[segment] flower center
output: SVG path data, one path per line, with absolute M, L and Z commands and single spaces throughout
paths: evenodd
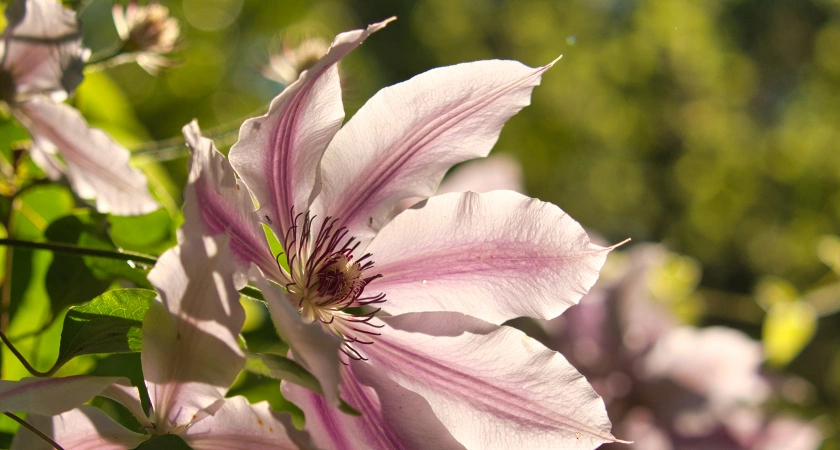
M 342 352 L 354 359 L 365 359 L 351 344 L 372 344 L 364 335 L 373 336 L 379 334 L 369 328 L 377 328 L 368 321 L 381 309 L 369 306 L 385 302 L 385 294 L 364 295 L 365 286 L 382 275 L 370 273 L 374 265 L 369 253 L 356 258 L 355 254 L 360 244 L 354 237 L 348 235 L 348 230 L 338 224 L 340 220 L 328 217 L 317 227 L 307 213 L 292 216 L 292 225 L 287 232 L 282 243 L 287 255 L 289 268 L 285 287 L 295 301 L 304 320 L 309 323 L 318 321 L 328 330 L 342 337 L 344 341 L 341 347 Z

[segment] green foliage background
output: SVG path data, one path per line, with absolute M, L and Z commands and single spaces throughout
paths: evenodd
M 764 341 L 777 356 L 774 370 L 803 376 L 814 388 L 800 415 L 840 423 L 840 296 L 835 288 L 840 268 L 840 62 L 840 0 L 404 0 L 288 1 L 226 0 L 162 1 L 182 21 L 183 43 L 173 57 L 179 64 L 155 77 L 130 64 L 88 75 L 73 101 L 89 120 L 135 151 L 135 163 L 147 173 L 166 210 L 136 218 L 104 217 L 84 211 L 64 185 L 37 186 L 2 206 L 9 234 L 21 239 L 46 239 L 158 254 L 174 244 L 187 162 L 179 129 L 195 117 L 223 149 L 233 143 L 241 120 L 263 112 L 282 87 L 259 73 L 282 39 L 294 42 L 313 35 L 329 40 L 337 33 L 396 15 L 399 19 L 375 35 L 342 63 L 348 117 L 378 89 L 437 66 L 488 58 L 510 58 L 538 67 L 564 55 L 534 92 L 532 104 L 508 123 L 494 151 L 512 154 L 524 165 L 528 194 L 556 204 L 606 241 L 663 242 L 672 250 L 699 262 L 702 272 L 691 322 L 730 325 Z M 56 359 L 60 319 L 68 306 L 86 301 L 115 285 L 115 269 L 73 264 L 45 251 L 14 250 L 9 331 L 43 369 Z M 86 44 L 96 52 L 105 50 L 118 39 L 111 21 L 111 1 L 81 1 Z M 26 135 L 9 120 L 4 121 L 0 141 L 6 162 Z M 72 373 L 89 370 L 104 374 L 114 370 L 108 361 L 85 355 L 60 370 Z M 4 349 L 3 379 L 25 375 Z M 830 436 L 824 448 L 840 448 L 838 436 Z

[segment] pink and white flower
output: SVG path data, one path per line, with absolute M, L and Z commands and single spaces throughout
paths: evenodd
M 144 413 L 137 387 L 115 384 L 98 393 L 124 404 L 138 420 L 147 434 L 131 432 L 117 424 L 99 409 L 85 406 L 51 417 L 30 416 L 31 423 L 50 436 L 65 449 L 113 449 L 134 448 L 152 435 L 179 434 L 193 449 L 261 449 L 294 448 L 308 445 L 308 436 L 294 429 L 289 420 L 272 412 L 266 401 L 252 405 L 242 396 L 225 398 L 225 394 L 245 364 L 244 354 L 236 341 L 244 320 L 244 312 L 232 282 L 233 264 L 226 237 L 200 237 L 197 233 L 182 229 L 179 246 L 163 254 L 148 277 L 160 294 L 143 319 L 142 367 L 152 406 L 149 417 Z M 23 431 L 17 437 L 14 448 L 29 449 L 41 444 L 33 434 Z
M 185 207 L 198 209 L 204 234 L 229 234 L 241 286 L 249 275 L 262 290 L 280 335 L 290 344 L 292 356 L 320 380 L 325 396 L 283 382 L 283 393 L 305 411 L 306 426 L 318 446 L 326 448 L 591 448 L 614 440 L 602 400 L 566 360 L 520 332 L 500 324 L 519 316 L 553 318 L 578 300 L 595 281 L 609 249 L 591 244 L 582 227 L 557 207 L 510 191 L 432 195 L 451 165 L 488 155 L 505 121 L 529 103 L 531 92 L 549 66 L 534 69 L 514 61 L 482 61 L 435 69 L 378 92 L 345 126 L 336 63 L 386 22 L 338 35 L 325 56 L 273 100 L 267 115 L 244 122 L 228 162 L 191 123 L 183 130 L 194 153 Z M 271 253 L 262 224 L 271 229 L 283 247 L 286 265 Z M 337 408 L 338 394 L 363 414 L 359 417 L 342 414 Z M 412 196 L 428 200 L 396 215 L 399 202 Z M 256 214 L 249 191 L 260 205 Z
M 101 130 L 89 127 L 82 115 L 74 108 L 62 103 L 83 79 L 83 65 L 90 52 L 81 45 L 82 36 L 79 22 L 72 11 L 66 10 L 56 0 L 16 0 L 7 7 L 5 13 L 8 25 L 0 37 L 0 99 L 10 106 L 14 115 L 32 136 L 31 158 L 53 179 L 66 175 L 75 192 L 81 197 L 87 199 L 95 198 L 98 211 L 122 215 L 145 214 L 160 207 L 147 191 L 145 175 L 129 165 L 129 152 L 115 142 Z

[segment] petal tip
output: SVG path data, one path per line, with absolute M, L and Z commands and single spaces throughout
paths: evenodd
M 631 241 L 631 238 L 629 236 L 628 238 L 607 248 L 607 250 L 611 251 L 617 248 L 626 244 Z
M 367 30 L 369 34 L 380 30 L 392 22 L 398 19 L 396 16 L 392 16 L 379 22 L 368 25 Z

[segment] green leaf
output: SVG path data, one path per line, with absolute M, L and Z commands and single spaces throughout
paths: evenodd
M 43 233 L 49 224 L 58 218 L 69 214 L 72 210 L 75 203 L 71 192 L 62 186 L 55 184 L 35 186 L 18 196 L 19 202 L 16 202 L 12 223 L 8 228 L 14 230 L 12 236 L 17 239 L 38 241 L 43 239 Z
M 762 339 L 765 356 L 768 362 L 778 367 L 785 366 L 796 357 L 811 340 L 816 332 L 817 324 L 817 314 L 813 306 L 803 301 L 795 301 L 793 302 L 782 302 L 772 305 L 765 318 L 762 333 Z
M 142 320 L 156 294 L 154 291 L 141 289 L 124 289 L 106 292 L 85 305 L 70 308 L 65 318 L 61 338 L 57 368 L 77 355 L 101 353 L 118 353 L 139 352 L 142 347 Z
M 161 435 L 154 435 L 149 439 L 137 447 L 136 450 L 189 450 L 193 449 L 179 436 L 174 434 L 163 434 Z
M 108 220 L 111 225 L 109 232 L 111 238 L 116 245 L 123 249 L 142 252 L 159 254 L 176 244 L 173 222 L 166 210 L 159 209 L 149 214 L 136 216 L 109 216 Z
M 0 119 L 0 154 L 4 160 L 4 163 L 10 166 L 13 160 L 12 155 L 12 149 L 18 146 L 17 144 L 23 141 L 29 140 L 29 136 L 25 129 L 15 120 L 12 117 L 3 115 Z
M 248 359 L 246 365 L 246 369 L 262 375 L 277 379 L 285 380 L 303 387 L 319 394 L 323 394 L 323 390 L 317 378 L 295 361 L 279 355 L 273 354 L 253 354 Z M 339 408 L 344 413 L 360 417 L 361 413 L 356 410 L 341 398 Z
M 54 315 L 68 306 L 80 304 L 105 292 L 110 284 L 110 280 L 105 277 L 98 277 L 90 269 L 81 255 L 55 252 L 46 277 L 46 289 L 50 298 L 51 306 Z M 53 221 L 45 231 L 45 237 L 50 241 L 72 244 L 79 244 L 83 239 L 88 246 L 99 248 L 109 248 L 104 240 L 91 237 L 95 232 L 95 219 L 86 211 L 78 214 L 66 216 Z
M 46 288 L 50 298 L 53 315 L 67 306 L 80 304 L 105 292 L 114 280 L 121 279 L 131 281 L 137 287 L 152 289 L 146 278 L 148 271 L 147 267 L 115 259 L 65 251 L 53 251 L 53 258 L 46 280 Z M 43 234 L 52 243 L 60 243 L 90 249 L 116 253 L 119 252 L 111 242 L 105 231 L 108 224 L 105 216 L 87 211 L 82 211 L 54 220 Z

